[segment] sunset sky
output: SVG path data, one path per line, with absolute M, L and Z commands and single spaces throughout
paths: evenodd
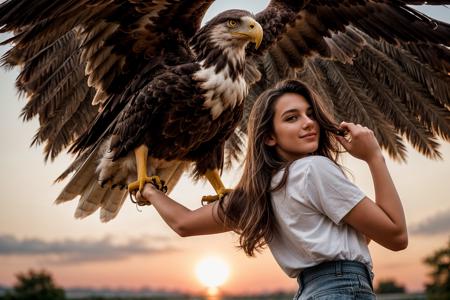
M 126 201 L 117 218 L 106 224 L 100 222 L 98 212 L 83 220 L 76 220 L 73 216 L 78 201 L 56 206 L 52 203 L 63 187 L 64 183 L 53 184 L 53 180 L 64 170 L 71 160 L 70 156 L 62 155 L 52 163 L 43 163 L 42 147 L 28 147 L 38 126 L 37 120 L 25 124 L 18 117 L 26 99 L 19 99 L 13 85 L 18 70 L 6 72 L 2 69 L 0 73 L 0 192 L 0 285 L 13 285 L 16 273 L 31 269 L 46 269 L 54 275 L 57 283 L 65 287 L 154 288 L 196 292 L 202 290 L 202 285 L 195 275 L 195 267 L 202 258 L 211 255 L 219 257 L 229 265 L 231 275 L 221 289 L 234 293 L 268 292 L 282 289 L 294 291 L 298 283 L 283 273 L 267 250 L 255 258 L 249 258 L 237 248 L 237 236 L 231 233 L 208 236 L 185 238 L 179 237 L 169 229 L 152 207 L 137 208 L 131 201 Z M 441 148 L 443 161 L 431 161 L 410 148 L 408 162 L 401 164 L 388 160 L 388 164 L 405 208 L 410 234 L 410 242 L 407 250 L 400 252 L 392 252 L 381 247 L 372 242 L 370 247 L 374 263 L 375 280 L 392 278 L 405 285 L 411 291 L 422 290 L 429 271 L 422 262 L 425 257 L 446 244 L 450 236 L 450 143 L 444 143 Z M 170 196 L 192 209 L 199 207 L 201 196 L 213 192 L 208 183 L 193 184 L 190 178 L 185 176 Z M 373 199 L 374 194 L 369 170 L 364 163 L 345 156 L 344 163 L 350 170 L 357 185 Z M 207 14 L 207 19 L 228 8 L 243 8 L 255 13 L 263 9 L 268 1 L 237 1 L 223 0 L 216 2 Z M 450 23 L 450 9 L 445 7 L 427 7 L 422 11 Z M 232 187 L 240 175 L 239 169 L 225 174 L 224 179 L 226 185 Z M 0 55 L 6 51 L 7 47 L 0 47 Z

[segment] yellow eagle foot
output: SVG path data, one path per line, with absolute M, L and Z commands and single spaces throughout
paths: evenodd
M 144 206 L 151 205 L 151 203 L 147 202 L 138 201 L 133 197 L 137 191 L 142 191 L 146 183 L 150 183 L 151 184 L 157 189 L 163 192 L 164 193 L 166 193 L 168 188 L 166 186 L 164 181 L 159 178 L 159 176 L 155 176 L 149 177 L 145 176 L 147 177 L 140 178 L 136 181 L 131 183 L 128 185 L 128 189 L 130 194 L 131 201 L 136 204 L 140 206 Z
M 142 191 L 146 183 L 149 183 L 159 190 L 165 193 L 167 192 L 167 186 L 166 186 L 164 181 L 160 179 L 160 177 L 159 176 L 155 176 L 149 177 L 145 176 L 145 177 L 140 178 L 139 177 L 137 181 L 133 182 L 128 185 L 128 191 L 133 194 L 137 192 L 138 191 Z
M 218 195 L 213 195 L 203 196 L 202 199 L 202 203 L 203 205 L 214 202 L 215 201 L 223 199 L 226 195 L 232 192 L 232 189 L 222 189 L 216 194 Z

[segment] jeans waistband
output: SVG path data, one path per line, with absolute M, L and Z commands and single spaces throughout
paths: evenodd
M 315 266 L 311 267 L 305 269 L 300 273 L 299 278 L 303 284 L 306 284 L 312 280 L 318 277 L 325 275 L 329 275 L 333 274 L 338 276 L 344 273 L 352 273 L 361 275 L 367 277 L 367 278 L 371 284 L 372 278 L 368 269 L 366 265 L 360 262 L 343 260 L 339 260 L 337 261 L 333 261 L 325 262 Z

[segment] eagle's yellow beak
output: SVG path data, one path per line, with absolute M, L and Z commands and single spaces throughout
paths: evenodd
M 255 48 L 258 49 L 262 42 L 263 36 L 263 29 L 262 27 L 257 21 L 250 17 L 245 17 L 242 24 L 239 29 L 232 34 L 243 36 L 241 35 L 248 37 L 251 42 L 255 43 Z

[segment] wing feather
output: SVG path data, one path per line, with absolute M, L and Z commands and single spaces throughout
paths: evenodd
M 372 77 L 370 73 L 362 66 L 357 63 L 353 70 L 363 83 L 364 89 L 370 93 L 369 95 L 383 113 L 385 118 L 394 126 L 396 130 L 401 136 L 405 136 L 418 151 L 430 158 L 439 158 L 442 156 L 437 149 L 438 145 L 434 136 L 417 118 L 415 114 L 411 112 L 401 98 L 398 97 L 392 90 L 377 79 Z M 402 151 L 402 156 L 406 158 L 406 149 L 404 146 L 400 148 L 395 147 L 387 149 L 389 153 Z
M 345 70 L 345 65 L 339 63 L 335 63 L 323 60 L 318 60 L 317 64 L 327 79 L 328 91 L 332 91 L 332 96 L 335 102 L 334 108 L 339 121 L 346 120 L 353 120 L 353 122 L 365 125 L 372 129 L 379 140 L 382 147 L 387 149 L 392 157 L 399 160 L 405 160 L 405 153 L 399 151 L 402 147 L 400 140 L 396 135 L 394 129 L 387 121 L 384 117 L 384 115 L 371 99 L 365 92 L 358 78 L 354 76 L 349 76 L 349 70 Z
M 393 60 L 397 62 L 400 67 L 410 76 L 416 81 L 427 87 L 428 91 L 441 106 L 450 105 L 450 83 L 449 76 L 442 72 L 435 71 L 433 68 L 426 64 L 421 63 L 418 58 L 402 48 L 396 47 L 384 42 L 372 44 L 376 49 L 388 56 Z
M 40 126 L 33 143 L 46 143 L 44 151 L 47 157 L 53 158 L 62 150 L 74 142 L 83 132 L 93 120 L 99 110 L 98 106 L 104 106 L 108 99 L 122 99 L 121 93 L 127 90 L 140 70 L 155 62 L 158 57 L 163 60 L 167 52 L 175 51 L 177 59 L 185 59 L 172 46 L 178 42 L 182 48 L 186 48 L 186 42 L 199 28 L 202 17 L 213 1 L 152 0 L 148 1 L 124 0 L 40 0 L 33 1 L 18 0 L 9 0 L 0 4 L 0 32 L 12 32 L 13 36 L 1 44 L 13 44 L 13 48 L 2 58 L 3 64 L 8 67 L 21 66 L 21 71 L 16 83 L 19 90 L 28 97 L 29 101 L 23 110 L 23 116 L 26 121 L 39 114 Z M 120 110 L 106 110 L 117 115 Z M 104 120 L 113 120 L 115 116 L 109 116 Z M 177 63 L 173 59 L 167 63 Z
M 436 134 L 447 140 L 449 139 L 450 135 L 449 110 L 438 103 L 425 87 L 416 81 L 404 71 L 400 67 L 397 63 L 390 59 L 383 53 L 377 50 L 373 47 L 368 47 L 364 50 L 367 51 L 367 55 L 361 55 L 360 58 L 367 67 L 368 65 L 368 71 L 382 82 L 391 88 L 405 103 L 412 112 L 417 115 L 426 126 Z

